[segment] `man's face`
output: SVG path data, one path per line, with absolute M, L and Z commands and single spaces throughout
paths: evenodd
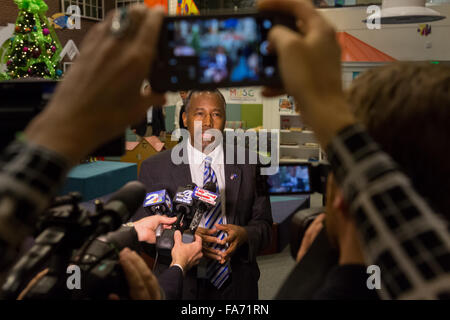
M 289 100 L 286 99 L 282 101 L 281 105 L 281 109 L 289 109 L 291 108 L 291 104 L 290 104 Z
M 180 91 L 179 94 L 182 100 L 183 100 L 184 102 L 187 97 L 187 91 Z
M 195 93 L 191 98 L 187 113 L 183 113 L 183 121 L 190 134 L 192 143 L 192 137 L 195 139 L 201 139 L 203 151 L 211 142 L 215 141 L 210 136 L 205 134 L 206 131 L 210 129 L 216 129 L 223 132 L 226 120 L 224 107 L 219 97 L 215 94 L 207 92 L 201 92 L 199 93 Z M 197 138 L 194 134 L 194 123 L 197 121 L 201 122 L 201 131 L 197 132 Z

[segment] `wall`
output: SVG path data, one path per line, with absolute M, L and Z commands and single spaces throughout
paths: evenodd
M 322 9 L 321 13 L 336 27 L 338 31 L 345 31 L 374 47 L 399 60 L 419 61 L 430 60 L 450 60 L 450 43 L 449 39 L 450 29 L 450 4 L 428 6 L 437 11 L 448 18 L 440 21 L 431 23 L 432 29 L 432 33 L 428 36 L 421 36 L 417 31 L 419 24 L 382 26 L 382 30 L 369 30 L 362 21 L 368 17 L 366 11 L 367 7 L 360 7 L 341 9 Z

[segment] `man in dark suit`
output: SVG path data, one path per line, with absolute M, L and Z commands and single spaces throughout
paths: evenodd
M 166 131 L 165 124 L 165 118 L 163 108 L 165 107 L 161 106 L 153 106 L 151 111 L 152 115 L 150 118 L 147 114 L 147 128 L 151 127 L 151 135 L 149 130 L 147 130 L 147 132 L 146 136 L 148 136 L 153 135 L 158 137 L 162 134 L 161 133 Z
M 194 182 L 201 188 L 207 181 L 216 183 L 222 199 L 221 204 L 216 211 L 205 214 L 197 231 L 203 241 L 203 253 L 206 258 L 206 276 L 201 276 L 199 271 L 194 268 L 186 275 L 184 282 L 183 299 L 258 299 L 258 291 L 259 269 L 256 262 L 257 253 L 271 242 L 272 218 L 269 197 L 259 186 L 264 185 L 264 180 L 260 175 L 256 164 L 229 164 L 224 162 L 226 149 L 221 143 L 208 153 L 214 140 L 207 131 L 212 128 L 223 132 L 225 121 L 225 100 L 218 90 L 212 91 L 194 91 L 190 93 L 186 102 L 186 111 L 183 115 L 183 120 L 189 131 L 190 138 L 186 140 L 186 148 L 182 151 L 187 153 L 188 163 L 174 164 L 171 151 L 164 152 L 147 159 L 142 163 L 139 180 L 145 184 L 148 192 L 165 189 L 173 196 L 178 187 Z M 138 219 L 146 215 L 142 207 L 133 219 Z M 194 133 L 194 122 L 199 130 Z

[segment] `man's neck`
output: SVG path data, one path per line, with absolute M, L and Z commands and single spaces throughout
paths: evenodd
M 359 239 L 354 225 L 353 224 L 345 230 L 340 237 L 339 242 L 339 265 L 352 264 L 360 264 L 364 265 L 365 261 L 360 245 Z

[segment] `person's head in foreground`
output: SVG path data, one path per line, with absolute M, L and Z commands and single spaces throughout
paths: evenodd
M 347 97 L 358 120 L 367 128 L 368 132 L 381 147 L 392 157 L 411 180 L 418 193 L 425 197 L 436 212 L 441 213 L 447 221 L 450 213 L 450 198 L 448 194 L 450 187 L 450 163 L 449 159 L 450 141 L 449 121 L 450 117 L 450 67 L 420 63 L 395 63 L 383 67 L 371 69 L 357 78 L 347 92 Z M 339 264 L 365 264 L 359 242 L 354 220 L 346 208 L 351 204 L 345 202 L 343 195 L 330 174 L 327 187 L 326 226 L 330 239 L 340 250 Z M 389 227 L 393 228 L 403 221 L 389 221 Z

